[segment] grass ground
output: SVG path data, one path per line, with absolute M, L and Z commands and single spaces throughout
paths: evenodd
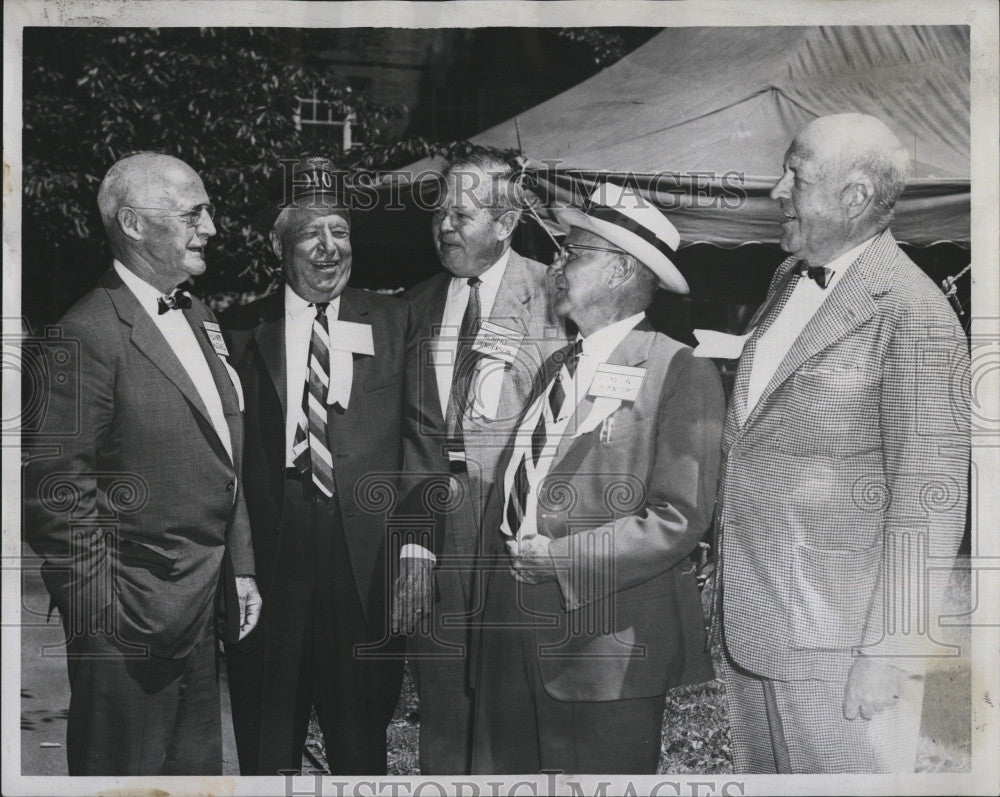
M 723 685 L 718 680 L 708 683 L 676 689 L 666 696 L 658 773 L 687 774 L 724 774 L 732 772 L 729 733 Z M 971 683 L 969 662 L 965 657 L 932 662 L 926 677 L 924 706 L 917 772 L 967 772 L 970 768 L 971 704 Z M 389 729 L 388 773 L 395 776 L 418 775 L 419 702 L 412 679 L 407 671 L 400 701 Z M 968 569 L 955 569 L 948 597 L 948 613 L 959 614 L 969 606 L 970 592 Z M 325 771 L 325 761 L 319 729 L 313 722 L 307 748 L 308 767 Z M 968 629 L 950 629 L 947 641 L 968 650 Z

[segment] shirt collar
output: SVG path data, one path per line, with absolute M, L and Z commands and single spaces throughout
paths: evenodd
M 499 292 L 499 287 L 504 275 L 510 258 L 511 249 L 509 246 L 500 257 L 488 269 L 478 276 L 487 288 L 495 292 Z M 458 287 L 466 286 L 468 278 L 462 277 L 452 277 L 452 285 Z
M 858 257 L 872 242 L 878 236 L 873 236 L 832 260 L 825 267 L 834 271 L 836 275 L 840 275 L 848 269 Z M 835 275 L 834 279 L 838 279 Z
M 577 340 L 582 340 L 582 354 L 602 362 L 607 360 L 624 338 L 645 316 L 645 312 L 640 312 L 599 329 L 585 337 L 577 336 Z
M 113 265 L 116 272 L 125 284 L 135 296 L 142 306 L 154 315 L 158 315 L 158 300 L 163 294 L 156 288 L 144 280 L 115 258 Z
M 310 306 L 312 303 L 300 296 L 286 283 L 284 287 L 284 305 L 286 316 L 290 319 L 295 319 L 308 310 L 312 312 Z M 330 302 L 325 315 L 331 318 L 337 318 L 339 313 L 340 294 Z

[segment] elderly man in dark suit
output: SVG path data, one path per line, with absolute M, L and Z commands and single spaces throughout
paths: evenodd
M 225 324 L 246 396 L 246 488 L 259 579 L 266 606 L 258 630 L 226 652 L 241 773 L 268 774 L 299 770 L 311 708 L 315 706 L 332 774 L 384 774 L 386 770 L 386 730 L 400 693 L 403 662 L 402 640 L 388 637 L 387 523 L 383 515 L 365 497 L 366 479 L 393 479 L 401 466 L 402 395 L 409 320 L 408 305 L 401 300 L 346 287 L 351 273 L 350 215 L 341 176 L 325 158 L 308 158 L 296 164 L 282 186 L 283 196 L 260 219 L 286 278 L 281 289 L 226 316 Z
M 680 237 L 667 217 L 637 193 L 608 184 L 597 189 L 583 212 L 569 207 L 560 213 L 571 228 L 553 268 L 555 310 L 578 326 L 577 339 L 545 362 L 513 438 L 499 461 L 494 488 L 484 515 L 480 580 L 486 598 L 476 658 L 474 772 L 483 774 L 537 772 L 654 773 L 658 764 L 664 695 L 669 688 L 710 678 L 700 600 L 689 556 L 710 524 L 717 480 L 724 400 L 720 377 L 711 362 L 694 358 L 691 349 L 653 330 L 644 314 L 658 287 L 685 294 L 688 284 L 672 262 Z
M 858 113 L 817 118 L 798 134 L 785 156 L 783 175 L 770 193 L 783 212 L 781 247 L 792 255 L 779 266 L 740 359 L 723 438 L 724 464 L 717 509 L 718 592 L 735 770 L 749 773 L 896 772 L 914 770 L 923 692 L 922 674 L 933 633 L 945 569 L 956 553 L 964 528 L 969 454 L 969 356 L 966 338 L 940 290 L 901 252 L 888 227 L 908 170 L 907 152 L 881 121 Z
M 240 389 L 214 316 L 204 304 L 178 289 L 179 284 L 206 271 L 205 244 L 214 233 L 213 210 L 199 176 L 186 164 L 164 154 L 138 153 L 119 160 L 108 171 L 99 188 L 98 203 L 115 261 L 98 285 L 61 319 L 63 339 L 79 344 L 81 384 L 53 381 L 46 411 L 53 428 L 79 431 L 56 439 L 56 453 L 29 461 L 25 471 L 25 538 L 43 560 L 43 576 L 66 629 L 71 695 L 66 746 L 70 775 L 221 775 L 220 695 L 217 678 L 214 611 L 218 592 L 238 595 L 240 615 L 227 633 L 243 636 L 254 627 L 260 610 L 241 472 L 243 441 Z
M 472 568 L 477 549 L 482 508 L 491 488 L 496 462 L 519 417 L 540 364 L 566 341 L 563 325 L 552 311 L 547 291 L 545 266 L 513 251 L 511 242 L 527 200 L 510 165 L 492 155 L 475 153 L 450 163 L 445 169 L 442 195 L 432 223 L 435 247 L 446 270 L 407 292 L 417 324 L 419 352 L 408 362 L 405 466 L 411 482 L 440 473 L 450 495 L 437 517 L 432 541 L 404 547 L 394 609 L 395 626 L 409 632 L 409 658 L 415 672 L 420 698 L 420 766 L 422 774 L 463 774 L 469 772 L 472 706 L 467 667 L 470 614 L 477 604 L 472 591 Z M 424 502 L 414 501 L 418 516 Z

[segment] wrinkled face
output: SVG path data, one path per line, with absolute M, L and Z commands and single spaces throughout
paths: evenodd
M 579 325 L 589 309 L 607 300 L 609 270 L 621 251 L 611 243 L 597 235 L 573 226 L 564 240 L 563 246 L 550 268 L 550 276 L 554 310 L 560 317 L 569 318 Z
M 782 176 L 771 191 L 770 196 L 779 202 L 784 218 L 780 243 L 782 249 L 816 266 L 826 265 L 843 251 L 850 232 L 842 200 L 848 187 L 840 177 L 840 172 L 830 160 L 817 154 L 817 145 L 807 146 L 797 138 L 786 153 Z
M 148 198 L 140 201 L 153 207 L 135 210 L 142 220 L 139 246 L 140 254 L 164 281 L 176 285 L 201 274 L 206 270 L 205 249 L 208 239 L 217 232 L 209 211 L 209 198 L 201 180 L 195 172 L 187 168 L 172 168 L 154 177 L 160 184 L 157 190 L 139 195 Z
M 272 231 L 271 238 L 275 253 L 281 259 L 286 280 L 291 288 L 302 298 L 310 302 L 330 301 L 340 295 L 350 278 L 352 258 L 352 250 L 349 236 L 350 226 L 345 213 L 325 208 L 302 208 L 286 212 L 290 215 L 280 232 Z
M 480 170 L 471 168 L 447 176 L 444 193 L 432 219 L 433 239 L 440 261 L 452 275 L 463 277 L 477 276 L 487 270 L 503 254 L 505 236 L 502 226 L 493 217 L 490 207 L 491 202 L 490 177 Z

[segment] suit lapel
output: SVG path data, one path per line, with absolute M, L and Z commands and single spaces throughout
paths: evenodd
M 209 426 L 213 428 L 208 412 L 195 386 L 183 366 L 158 328 L 129 289 L 112 268 L 102 279 L 102 284 L 107 288 L 111 299 L 121 320 L 132 328 L 130 337 L 133 343 L 168 380 L 173 383 L 186 399 L 203 417 Z
M 523 334 L 522 346 L 530 345 L 533 334 L 530 325 L 533 296 L 526 266 L 523 259 L 511 249 L 508 262 L 488 319 Z M 516 367 L 508 365 L 505 370 L 501 384 L 498 411 L 499 417 L 507 417 L 509 408 L 520 405 L 517 399 L 518 385 L 515 380 L 518 371 Z
M 287 417 L 288 409 L 284 334 L 285 320 L 283 291 L 279 290 L 262 302 L 260 320 L 253 336 L 269 377 L 278 396 L 283 418 Z
M 648 319 L 644 319 L 637 326 L 628 332 L 605 362 L 610 364 L 634 367 L 640 367 L 646 363 L 653 338 L 641 333 L 651 332 L 652 328 Z M 574 413 L 571 417 L 557 448 L 550 472 L 560 466 L 560 462 L 573 450 L 577 449 L 581 451 L 592 444 L 596 438 L 593 432 L 573 437 L 573 430 L 577 429 L 586 419 L 594 405 L 594 398 L 585 394 L 578 403 Z M 576 390 L 588 390 L 589 386 L 579 385 Z
M 385 343 L 381 338 L 382 330 L 372 325 L 373 343 L 375 356 L 353 353 L 353 374 L 349 406 L 360 407 L 366 383 L 371 373 L 373 365 L 380 352 L 385 351 Z M 356 323 L 370 324 L 370 306 L 364 292 L 348 288 L 342 292 L 337 320 Z M 327 438 L 332 453 L 347 451 L 350 445 L 350 432 L 341 419 L 344 412 L 336 410 L 333 405 L 327 405 Z M 331 346 L 335 343 L 331 339 Z
M 443 429 L 445 424 L 444 415 L 441 410 L 442 400 L 438 388 L 436 367 L 431 352 L 424 349 L 425 344 L 433 348 L 437 346 L 437 340 L 440 336 L 450 279 L 450 275 L 441 275 L 440 283 L 432 293 L 422 315 L 426 322 L 421 348 L 418 355 L 427 366 L 421 376 L 422 411 L 430 413 L 428 428 Z
M 208 320 L 194 303 L 191 308 L 184 310 L 184 315 L 192 329 L 208 365 L 219 394 L 230 437 L 232 449 L 232 462 L 241 462 L 242 434 L 242 417 L 239 407 L 239 401 L 234 384 L 221 359 L 212 346 L 203 325 L 203 321 Z M 221 439 L 216 435 L 220 452 L 226 459 L 230 456 Z
M 873 296 L 886 292 L 890 283 L 884 265 L 896 244 L 888 229 L 862 253 L 834 287 L 829 295 L 796 339 L 748 416 L 741 429 L 746 430 L 759 414 L 771 395 L 799 368 L 809 359 L 844 337 L 875 314 L 876 308 Z

